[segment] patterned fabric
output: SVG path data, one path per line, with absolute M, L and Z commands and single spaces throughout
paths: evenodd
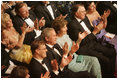
M 86 71 L 90 72 L 96 76 L 96 77 L 101 78 L 102 77 L 101 74 L 101 69 L 98 59 L 96 57 L 81 55 L 77 55 L 75 52 L 74 55 L 74 59 L 69 63 L 68 67 L 71 71 L 75 72 Z M 71 50 L 72 42 L 72 41 L 66 33 L 65 35 L 64 35 L 61 37 L 57 37 L 57 41 L 56 41 L 60 46 L 60 48 L 61 46 L 62 48 L 65 43 L 66 41 L 68 44 L 69 50 Z
M 21 62 L 29 64 L 32 58 L 32 56 L 31 47 L 28 45 L 23 45 L 21 48 L 17 49 L 13 49 L 11 54 L 10 55 L 11 58 Z
M 97 39 L 101 39 L 101 42 L 103 45 L 107 42 L 114 45 L 114 46 L 117 52 L 117 36 L 115 35 L 116 36 L 112 39 L 110 39 L 104 36 L 107 32 L 105 29 L 102 29 L 99 34 L 96 35 Z M 100 22 L 100 18 L 96 19 L 98 20 L 95 20 L 92 22 L 93 26 L 97 26 Z

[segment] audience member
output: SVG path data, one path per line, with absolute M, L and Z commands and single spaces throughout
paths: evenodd
M 86 11 L 84 7 L 84 5 L 80 4 L 76 4 L 78 5 L 74 5 L 72 10 L 73 10 L 74 17 L 75 17 L 68 25 L 68 33 L 70 37 L 73 41 L 76 41 L 78 38 L 78 33 L 82 33 L 86 32 L 85 37 L 84 36 L 80 45 L 80 49 L 78 51 L 80 52 L 77 54 L 83 54 L 92 56 L 96 56 L 101 64 L 102 72 L 102 73 L 107 73 L 107 76 L 104 77 L 108 77 L 108 74 L 113 77 L 113 75 L 115 68 L 115 64 L 116 52 L 114 48 L 108 45 L 109 46 L 104 46 L 100 43 L 98 41 L 95 36 L 102 28 L 103 30 L 103 21 L 101 21 L 94 29 L 91 25 L 88 19 L 85 15 L 86 15 Z M 111 63 L 113 64 L 110 64 Z M 104 69 L 104 72 L 103 71 Z
M 96 9 L 96 7 L 95 3 L 91 1 L 87 1 L 86 4 L 87 12 L 87 16 L 92 26 L 95 27 L 100 23 L 100 20 L 105 19 L 104 25 L 104 29 L 101 30 L 99 34 L 96 34 L 97 39 L 102 40 L 99 42 L 102 42 L 104 44 L 106 42 L 114 45 L 117 50 L 117 47 L 116 42 L 118 42 L 114 40 L 118 40 L 115 38 L 117 38 L 114 33 L 114 37 L 111 37 L 106 34 L 110 34 L 105 30 L 107 27 L 107 21 L 108 23 L 107 19 L 109 16 L 111 12 L 109 9 L 105 10 L 103 15 L 101 17 L 99 14 Z
M 108 20 L 107 24 L 106 31 L 117 35 L 117 9 L 114 5 L 113 7 L 112 1 L 99 1 L 96 7 L 96 8 L 100 15 L 101 15 L 105 12 L 104 11 L 109 9 L 110 11 L 111 9 L 111 12 L 108 18 L 106 19 Z M 115 2 L 116 2 L 116 1 L 115 0 Z
M 15 8 L 17 15 L 15 16 L 13 21 L 16 31 L 19 31 L 17 32 L 21 34 L 21 30 L 20 27 L 24 24 L 22 23 L 26 23 L 28 26 L 29 27 L 33 27 L 34 29 L 34 25 L 36 28 L 37 26 L 40 27 L 44 26 L 45 22 L 45 20 L 44 20 L 42 16 L 42 18 L 37 25 L 34 23 L 36 21 L 36 17 L 32 10 L 29 11 L 26 3 L 21 3 L 17 4 Z M 38 28 L 38 31 L 36 30 L 37 28 L 34 30 L 32 30 L 32 32 L 27 33 L 25 37 L 24 44 L 26 44 L 30 45 L 31 43 L 35 38 L 36 37 L 38 37 L 39 36 L 41 31 L 40 32 Z
M 39 1 L 39 4 L 38 5 L 34 10 L 35 13 L 39 20 L 40 18 L 41 20 L 41 16 L 42 18 L 43 16 L 46 21 L 45 27 L 50 27 L 52 22 L 56 17 L 60 15 L 60 13 L 51 2 L 47 1 Z
M 63 50 L 56 42 L 56 33 L 54 29 L 52 28 L 45 28 L 42 32 L 41 36 L 44 41 L 45 39 L 47 51 L 47 56 L 48 60 L 52 61 L 52 60 L 56 59 L 57 62 L 61 71 L 62 72 L 64 73 L 60 76 L 66 78 L 74 78 L 72 77 L 76 78 L 79 77 L 77 78 L 82 77 L 83 77 L 83 78 L 87 76 L 89 75 L 87 75 L 85 76 L 81 74 L 81 75 L 80 77 L 80 73 L 87 74 L 87 73 L 81 71 L 79 72 L 73 72 L 67 68 L 67 66 L 70 62 L 71 59 L 72 61 L 72 55 L 78 48 L 78 44 L 74 44 L 73 47 L 70 52 L 68 50 L 68 46 L 66 42 L 63 48 Z M 70 53 L 72 54 L 68 55 L 68 52 Z
M 32 54 L 30 48 L 31 47 L 27 45 L 23 45 L 24 37 L 25 39 L 25 34 L 31 30 L 28 26 L 27 28 L 25 23 L 22 27 L 22 33 L 20 36 L 16 31 L 13 26 L 12 21 L 10 18 L 10 16 L 6 13 L 1 15 L 1 19 L 2 33 L 1 32 L 2 36 L 1 42 L 2 40 L 1 44 L 2 43 L 7 49 L 12 51 L 11 55 L 10 53 L 11 58 L 21 62 L 27 63 L 28 64 L 29 63 L 31 58 L 32 58 Z
M 116 53 L 117 49 L 117 16 L 117 1 L 60 1 L 24 1 L 2 1 L 1 8 L 1 78 L 30 78 L 30 74 L 32 79 L 33 78 L 87 78 L 91 78 L 95 77 L 100 78 L 100 77 L 107 78 L 111 78 L 116 77 L 117 73 Z M 69 23 L 66 22 L 69 21 Z M 85 3 L 85 8 L 84 6 Z
M 100 78 L 101 76 L 101 68 L 99 63 L 96 57 L 82 55 L 78 55 L 75 53 L 74 52 L 73 60 L 69 63 L 68 67 L 71 71 L 76 72 L 88 70 L 87 71 L 93 74 L 97 77 Z M 56 42 L 60 45 L 61 48 L 63 48 L 64 44 L 67 42 L 69 49 L 70 52 L 72 45 L 72 41 L 67 34 L 67 28 L 66 24 L 67 26 L 67 21 L 63 19 L 58 19 L 57 17 L 57 19 L 53 21 L 52 26 L 56 32 L 57 34 L 57 38 Z
M 29 70 L 24 66 L 18 66 L 14 68 L 11 73 L 10 78 L 29 78 L 31 76 L 29 74 Z

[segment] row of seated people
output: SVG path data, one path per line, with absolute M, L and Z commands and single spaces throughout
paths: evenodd
M 93 9 L 95 17 L 92 18 L 91 17 L 91 11 L 87 10 L 87 17 L 84 15 L 86 15 L 86 11 L 83 4 L 77 4 L 73 6 L 72 10 L 74 15 L 74 19 L 67 25 L 67 21 L 65 19 L 66 16 L 62 16 L 62 15 L 58 17 L 53 21 L 51 22 L 47 21 L 46 16 L 43 16 L 38 22 L 38 20 L 33 12 L 28 11 L 27 5 L 24 3 L 20 3 L 16 5 L 16 12 L 17 14 L 13 20 L 13 25 L 9 15 L 5 13 L 1 14 L 2 38 L 2 69 L 3 76 L 10 64 L 9 60 L 13 61 L 16 65 L 24 65 L 28 67 L 30 75 L 34 78 L 34 77 L 38 78 L 41 77 L 41 74 L 45 74 L 48 70 L 50 73 L 51 77 L 55 78 L 62 77 L 60 78 L 65 78 L 96 77 L 114 77 L 115 68 L 116 54 L 116 50 L 114 49 L 114 45 L 108 42 L 104 44 L 100 42 L 98 38 L 96 38 L 99 32 L 103 29 L 105 29 L 107 22 L 106 20 L 110 13 L 110 10 L 105 11 L 103 16 L 97 16 L 96 8 L 94 2 L 91 2 L 88 6 L 89 8 L 94 7 Z M 99 23 L 95 25 L 94 26 L 95 23 L 91 21 L 97 20 L 94 18 L 96 17 L 101 19 Z M 50 26 L 44 26 L 47 22 L 49 22 L 51 28 L 46 28 Z M 46 11 L 41 13 L 45 15 Z M 45 64 L 42 64 L 43 59 Z M 72 42 L 72 40 L 76 42 L 76 43 Z M 5 53 L 6 51 L 11 53 Z M 106 38 L 104 34 L 103 36 Z M 31 45 L 31 49 L 30 51 L 30 47 Z M 7 59 L 8 57 L 8 61 L 6 61 Z M 55 46 L 55 48 L 52 47 Z M 44 10 L 46 9 L 41 9 Z M 83 20 L 82 22 L 80 21 Z M 43 31 L 41 30 L 44 29 Z

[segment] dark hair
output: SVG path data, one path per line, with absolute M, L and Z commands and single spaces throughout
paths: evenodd
M 41 45 L 45 45 L 45 42 L 41 40 L 34 40 L 31 45 L 31 50 L 33 55 L 34 54 L 36 49 L 40 47 Z
M 26 76 L 29 72 L 28 68 L 27 68 L 23 66 L 18 66 L 14 68 L 11 73 L 10 78 L 25 78 Z
M 65 26 L 63 25 L 67 25 L 67 21 L 65 19 L 61 18 L 59 18 L 55 19 L 52 23 L 52 26 L 50 27 L 54 28 L 54 29 L 58 35 L 58 31 L 61 31 L 59 30 Z
M 84 4 L 86 10 L 88 10 L 88 8 L 92 2 L 94 2 L 96 4 L 98 3 L 96 1 L 86 1 Z
M 77 4 L 72 6 L 72 14 L 75 15 L 75 14 L 79 8 L 79 6 L 84 6 L 83 3 L 79 3 L 81 4 Z
M 23 7 L 23 6 L 27 6 L 27 4 L 22 2 L 18 3 L 17 3 L 15 7 L 15 11 L 18 15 L 19 12 L 19 9 Z

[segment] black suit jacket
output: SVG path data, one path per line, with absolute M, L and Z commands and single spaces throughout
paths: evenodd
M 2 76 L 7 76 L 5 73 L 9 66 L 10 65 L 9 60 L 10 60 L 9 53 L 8 54 L 5 50 L 5 47 L 2 43 L 1 45 L 1 66 L 6 66 L 4 67 L 6 68 L 1 69 L 1 76 L 4 77 Z M 3 67 L 1 67 L 1 68 L 2 68 Z
M 35 13 L 39 20 L 40 19 L 41 19 L 43 16 L 46 21 L 45 27 L 43 28 L 47 27 L 51 27 L 51 22 L 52 24 L 53 19 L 50 13 L 46 7 L 42 2 L 39 2 L 39 4 L 34 10 Z M 50 4 L 52 8 L 54 15 L 55 18 L 60 15 L 60 13 L 50 1 Z
M 68 28 L 68 33 L 70 37 L 73 41 L 77 41 L 78 37 L 78 33 L 80 32 L 84 32 L 85 31 L 81 25 L 77 20 L 75 17 L 70 23 L 69 21 Z M 93 31 L 93 27 L 91 26 L 89 21 L 87 17 L 83 20 L 86 25 L 90 31 Z
M 116 53 L 113 47 L 109 46 L 108 44 L 108 47 L 106 43 L 106 45 L 102 45 L 96 37 L 96 36 L 91 33 L 92 34 L 87 35 L 81 42 L 79 50 L 78 49 L 77 54 L 79 54 L 93 56 L 97 57 L 100 62 L 102 70 L 110 70 L 110 67 L 108 66 L 111 62 L 113 66 L 114 65 L 113 67 L 112 65 L 112 70 L 114 70 L 113 68 L 115 67 L 114 62 L 115 64 Z M 83 28 L 78 21 L 74 18 L 69 24 L 68 27 L 68 33 L 71 39 L 75 41 L 78 39 L 78 33 L 80 32 L 84 32 L 84 29 Z M 93 30 L 92 26 L 91 26 L 89 21 L 87 17 L 83 20 L 86 25 L 91 32 L 93 31 Z
M 54 59 L 56 59 L 59 64 L 60 65 L 63 53 L 63 51 L 59 45 L 57 44 L 55 44 L 55 47 L 59 52 L 61 56 L 58 55 L 53 49 L 46 45 L 47 51 L 48 49 L 47 53 L 47 57 L 50 61 Z
M 24 22 L 26 22 L 18 15 L 16 15 L 13 20 L 14 27 L 19 34 L 22 34 L 21 27 L 21 25 L 22 27 Z M 35 36 L 36 36 L 35 31 L 31 31 L 33 32 L 30 32 L 25 35 L 24 44 L 26 44 L 30 45 L 33 40 L 34 40 Z M 36 18 L 36 16 L 33 11 L 30 10 L 29 13 L 29 17 L 33 22 Z
M 79 72 L 73 72 L 67 68 L 69 67 L 67 66 L 65 66 L 63 71 L 62 72 L 59 68 L 59 73 L 58 77 L 61 78 L 84 78 L 88 77 L 87 78 L 91 77 L 95 77 L 89 73 L 85 71 Z M 46 45 L 48 51 L 47 52 L 47 57 L 51 62 L 52 59 L 56 59 L 58 63 L 58 65 L 60 65 L 63 53 L 62 48 L 57 44 L 55 44 L 55 48 L 58 50 L 61 55 L 60 57 L 58 54 L 58 58 L 55 54 L 56 52 L 51 48 L 50 47 Z
M 29 68 L 30 74 L 32 78 L 40 78 L 41 74 L 45 74 L 47 72 L 45 68 L 43 67 L 41 63 L 36 60 L 37 59 L 32 58 L 31 63 L 30 61 Z M 49 62 L 45 57 L 44 61 L 49 70 L 49 72 L 52 72 L 52 69 L 50 63 Z

